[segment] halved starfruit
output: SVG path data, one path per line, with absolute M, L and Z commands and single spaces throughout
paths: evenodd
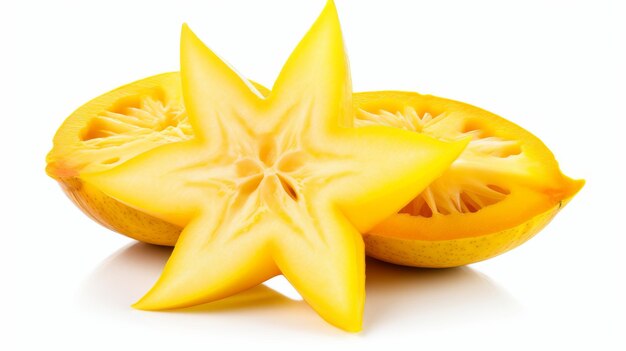
M 444 140 L 455 140 L 471 137 L 469 145 L 447 171 L 398 213 L 377 226 L 364 237 L 368 255 L 386 261 L 398 264 L 423 267 L 449 267 L 463 265 L 487 259 L 518 246 L 539 232 L 580 189 L 585 183 L 581 180 L 573 180 L 562 174 L 552 152 L 535 136 L 513 123 L 485 110 L 463 103 L 433 96 L 414 93 L 389 91 L 354 94 L 356 126 L 385 125 L 425 134 Z
M 151 149 L 161 145 L 190 139 L 193 135 L 182 100 L 180 76 L 178 72 L 171 72 L 150 77 L 125 85 L 92 100 L 82 106 L 67 118 L 58 130 L 53 140 L 53 147 L 46 158 L 48 175 L 57 180 L 67 195 L 82 211 L 101 224 L 112 230 L 143 242 L 155 244 L 173 246 L 181 232 L 180 228 L 130 207 L 106 195 L 94 186 L 84 182 L 79 176 L 80 173 L 98 172 L 109 169 Z
M 354 94 L 355 126 L 382 125 L 423 133 L 445 140 L 472 139 L 468 147 L 446 172 L 400 212 L 379 225 L 364 237 L 368 255 L 392 263 L 424 267 L 452 267 L 487 259 L 518 246 L 539 232 L 576 193 L 585 181 L 570 179 L 562 174 L 552 153 L 538 138 L 515 124 L 489 112 L 467 104 L 433 96 L 406 92 L 367 92 Z M 177 71 L 151 77 L 124 86 L 90 101 L 71 115 L 62 125 L 54 139 L 54 146 L 48 157 L 47 173 L 58 181 L 71 199 L 87 214 L 110 229 L 141 241 L 161 245 L 174 245 L 180 233 L 181 228 L 130 207 L 104 194 L 78 177 L 79 172 L 99 171 L 110 168 L 159 145 L 190 139 L 194 135 L 188 121 L 180 93 L 180 79 Z M 265 95 L 269 91 L 256 83 L 255 87 Z

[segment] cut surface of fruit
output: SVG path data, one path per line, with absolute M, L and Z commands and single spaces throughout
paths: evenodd
M 180 308 L 214 301 L 250 288 L 281 272 L 316 312 L 333 325 L 351 331 L 361 329 L 365 290 L 364 249 L 361 234 L 400 209 L 449 167 L 466 145 L 466 141 L 449 142 L 393 128 L 378 126 L 353 128 L 352 97 L 349 71 L 334 3 L 330 0 L 321 15 L 287 61 L 267 98 L 224 63 L 184 25 L 181 38 L 181 86 L 187 112 L 186 119 L 194 132 L 193 138 L 164 143 L 104 170 L 84 169 L 78 177 L 121 203 L 160 219 L 184 228 L 160 278 L 153 287 L 135 306 L 140 309 L 157 310 Z M 107 115 L 97 121 L 93 139 L 131 136 L 142 128 L 126 113 L 123 118 Z M 183 119 L 170 119 L 146 127 L 161 134 L 172 124 L 178 125 Z
M 110 197 L 91 185 L 85 183 L 79 175 L 108 170 L 142 153 L 162 145 L 191 139 L 195 135 L 188 120 L 181 93 L 180 72 L 169 72 L 149 77 L 123 86 L 90 101 L 77 110 L 65 120 L 54 137 L 53 146 L 47 157 L 47 173 L 59 183 L 70 199 L 86 214 L 109 229 L 144 242 L 161 245 L 173 246 L 178 238 L 181 228 L 137 210 Z M 258 83 L 252 83 L 262 94 L 267 95 L 269 91 Z
M 129 84 L 112 91 L 91 101 L 73 113 L 59 129 L 53 141 L 54 146 L 47 159 L 47 170 L 50 175 L 58 177 L 73 176 L 78 172 L 95 172 L 108 169 L 150 149 L 163 144 L 190 139 L 193 135 L 182 101 L 180 90 L 180 79 L 178 73 L 165 73 Z
M 53 138 L 53 147 L 46 158 L 48 175 L 57 180 L 70 199 L 85 213 L 98 222 L 110 229 L 144 242 L 163 245 L 174 245 L 180 232 L 180 228 L 123 204 L 103 193 L 97 187 L 84 183 L 79 174 L 107 170 L 157 146 L 178 141 L 186 140 L 192 137 L 192 131 L 186 116 L 182 99 L 178 72 L 161 74 L 128 84 L 96 98 L 82 106 L 66 119 Z
M 400 211 L 364 236 L 368 255 L 393 263 L 426 267 L 445 267 L 463 265 L 495 256 L 524 242 L 546 225 L 554 215 L 583 185 L 584 181 L 575 181 L 562 174 L 552 153 L 539 139 L 517 125 L 489 112 L 467 104 L 428 95 L 403 92 L 374 92 L 355 94 L 355 126 L 385 125 L 432 136 L 444 140 L 455 140 L 471 136 L 468 146 L 447 171 Z M 490 245 L 474 245 L 479 240 Z

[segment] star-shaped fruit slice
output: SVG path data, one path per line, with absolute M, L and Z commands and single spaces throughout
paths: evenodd
M 465 142 L 445 143 L 416 133 L 380 126 L 353 128 L 352 96 L 349 70 L 335 7 L 331 0 L 287 61 L 270 94 L 266 98 L 211 51 L 184 25 L 181 40 L 181 72 L 183 97 L 195 138 L 157 147 L 106 171 L 82 175 L 85 180 L 121 202 L 184 228 L 160 278 L 155 285 L 134 307 L 146 310 L 174 309 L 205 303 L 226 297 L 257 285 L 281 272 L 316 311 L 331 324 L 350 331 L 361 329 L 365 292 L 364 248 L 361 234 L 399 210 L 445 170 L 465 147 Z

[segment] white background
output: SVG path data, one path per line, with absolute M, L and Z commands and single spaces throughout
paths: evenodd
M 43 170 L 54 131 L 73 110 L 90 99 L 120 85 L 149 75 L 178 69 L 178 40 L 181 23 L 187 22 L 204 41 L 245 75 L 270 87 L 288 55 L 323 7 L 324 1 L 105 1 L 1 1 L 0 6 L 1 191 L 2 249 L 0 256 L 0 350 L 68 348 L 72 349 L 222 349 L 242 345 L 263 349 L 318 349 L 322 347 L 361 350 L 385 348 L 491 350 L 567 349 L 626 350 L 626 253 L 624 165 L 626 104 L 626 14 L 623 1 L 376 1 L 336 0 L 351 63 L 355 91 L 391 89 L 418 91 L 469 102 L 511 119 L 536 134 L 554 151 L 566 175 L 587 180 L 587 186 L 542 233 L 523 246 L 492 260 L 457 269 L 429 270 L 403 268 L 368 261 L 367 299 L 363 333 L 349 334 L 327 325 L 278 278 L 269 285 L 287 295 L 264 287 L 193 312 L 147 313 L 128 307 L 152 285 L 168 255 L 168 250 L 135 243 L 94 223 L 75 208 Z

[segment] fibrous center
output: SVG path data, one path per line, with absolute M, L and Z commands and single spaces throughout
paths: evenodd
M 384 125 L 420 133 L 448 141 L 470 137 L 471 139 L 466 149 L 443 175 L 436 180 L 400 212 L 416 216 L 429 217 L 441 215 L 472 213 L 501 201 L 511 192 L 501 184 L 494 184 L 483 176 L 503 162 L 514 163 L 523 151 L 518 141 L 506 139 L 496 136 L 478 119 L 471 119 L 458 115 L 443 113 L 432 114 L 428 112 L 419 115 L 412 106 L 406 106 L 403 111 L 391 112 L 383 109 L 375 111 L 357 110 L 355 122 L 355 126 Z

